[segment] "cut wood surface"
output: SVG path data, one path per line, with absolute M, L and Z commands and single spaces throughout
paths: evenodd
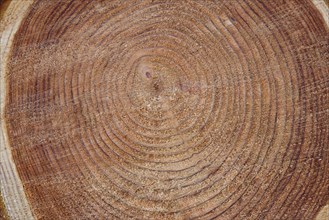
M 0 29 L 1 36 L 0 53 L 1 58 L 0 75 L 0 110 L 1 114 L 0 129 L 0 189 L 2 196 L 4 206 L 1 209 L 2 217 L 6 219 L 33 219 L 28 203 L 26 199 L 22 184 L 12 157 L 11 150 L 7 137 L 4 111 L 6 91 L 7 86 L 6 82 L 7 62 L 13 39 L 18 28 L 32 1 L 0 1 L 1 5 L 0 11 L 1 13 L 0 20 L 1 18 Z
M 229 219 L 307 219 L 327 220 L 329 207 L 329 15 L 326 0 L 220 0 L 216 1 L 194 0 L 173 1 L 169 0 L 62 0 L 7 0 L 0 2 L 1 59 L 0 90 L 1 112 L 0 141 L 0 219 Z

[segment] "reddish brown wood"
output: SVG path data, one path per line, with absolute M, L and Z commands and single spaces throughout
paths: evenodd
M 328 27 L 323 17 L 310 0 L 298 0 L 176 1 L 78 1 L 50 1 L 38 0 L 32 4 L 20 25 L 13 41 L 6 71 L 6 94 L 4 117 L 11 153 L 32 212 L 36 219 L 291 219 L 313 219 L 329 199 L 329 83 Z

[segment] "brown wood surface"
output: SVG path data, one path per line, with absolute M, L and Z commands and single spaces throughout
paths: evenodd
M 6 191 L 12 181 L 24 194 L 14 193 L 3 202 L 12 207 L 14 198 L 23 200 L 15 211 L 7 210 L 9 217 L 44 219 L 281 219 L 326 219 L 328 208 L 321 210 L 329 201 L 329 34 L 326 14 L 329 10 L 324 3 L 319 8 L 310 0 L 251 0 L 193 1 L 147 0 L 143 1 L 95 0 L 36 0 L 10 6 L 10 1 L 1 4 L 2 20 L 2 47 L 9 51 L 0 55 L 7 58 L 2 62 L 2 101 L 1 124 L 3 151 L 1 170 L 5 173 L 1 183 Z M 0 214 L 5 211 L 0 204 Z
M 8 215 L 4 204 L 3 199 L 0 193 L 0 218 L 1 220 L 5 220 L 8 219 Z

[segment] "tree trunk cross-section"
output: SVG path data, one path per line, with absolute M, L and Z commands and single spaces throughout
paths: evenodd
M 0 218 L 17 219 L 256 219 L 306 219 L 327 219 L 328 209 L 319 212 L 329 202 L 329 45 L 328 8 L 324 1 L 298 0 L 184 0 L 180 1 L 166 0 L 64 0 L 2 1 L 1 56 L 6 58 L 1 61 L 1 139 L 0 175 L 1 179 Z

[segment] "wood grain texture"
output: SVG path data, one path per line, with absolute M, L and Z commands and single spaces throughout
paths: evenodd
M 324 0 L 326 1 L 320 0 L 313 0 L 314 5 L 315 5 L 322 15 L 327 25 L 328 27 L 329 25 L 329 0 Z
M 15 17 L 6 21 L 16 21 L 7 26 L 18 30 L 2 33 L 2 39 L 7 39 L 6 60 L 1 62 L 2 96 L 2 133 L 5 137 L 1 145 L 5 155 L 1 161 L 1 189 L 9 189 L 4 162 L 13 169 L 14 186 L 25 191 L 9 197 L 3 192 L 5 205 L 12 204 L 14 197 L 22 201 L 22 206 L 7 213 L 17 219 L 51 219 L 293 219 L 326 219 L 326 207 L 320 211 L 329 201 L 329 34 L 326 13 L 328 9 L 323 1 L 298 0 L 174 1 L 169 0 L 137 1 L 68 0 L 62 1 L 37 0 L 25 2 L 24 8 L 16 4 L 20 11 L 10 4 L 4 11 Z M 27 214 L 18 218 L 23 208 Z
M 7 67 L 7 63 L 13 39 L 22 19 L 27 11 L 32 1 L 7 1 L 0 1 L 0 17 L 1 21 L 0 26 L 1 39 L 0 50 L 1 61 L 0 72 L 0 112 L 1 116 L 0 125 L 0 191 L 2 195 L 4 206 L 2 206 L 2 213 L 7 213 L 10 219 L 32 219 L 32 214 L 29 207 L 20 178 L 17 172 L 15 164 L 13 160 L 8 140 L 7 131 L 4 112 L 6 91 L 7 86 L 6 81 Z
M 0 190 L 0 218 L 1 220 L 5 220 L 9 219 L 8 216 L 7 211 L 5 207 L 3 199 L 1 195 L 2 195 Z
M 329 204 L 327 205 L 321 209 L 321 210 L 318 214 L 316 218 L 316 220 L 327 220 L 329 217 Z

